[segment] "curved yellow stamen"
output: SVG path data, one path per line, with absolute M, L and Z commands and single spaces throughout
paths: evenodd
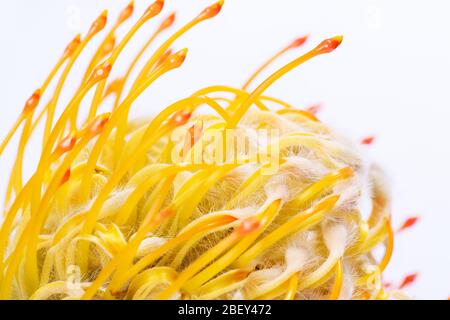
M 330 300 L 335 300 L 339 299 L 343 281 L 343 262 L 341 257 L 336 264 L 335 269 L 335 277 L 333 286 L 330 292 L 329 299 Z

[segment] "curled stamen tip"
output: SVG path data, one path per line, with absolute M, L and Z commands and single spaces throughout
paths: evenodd
M 110 113 L 106 113 L 98 116 L 89 123 L 86 128 L 86 133 L 90 136 L 94 136 L 98 134 L 102 131 L 106 124 L 109 120 L 111 115 Z
M 169 125 L 174 126 L 180 126 L 186 124 L 189 120 L 192 114 L 193 113 L 183 110 L 181 110 L 177 112 L 169 119 Z
M 71 150 L 73 150 L 72 149 L 76 143 L 78 138 L 76 132 L 71 132 L 71 133 L 61 140 L 57 147 L 55 151 L 56 154 L 61 155 Z
M 206 8 L 197 16 L 197 20 L 202 21 L 200 20 L 204 20 L 215 17 L 221 10 L 225 1 L 221 0 L 219 1 L 218 1 L 212 5 Z
M 107 15 L 108 11 L 106 10 L 104 10 L 100 16 L 93 22 L 90 29 L 89 28 L 88 36 L 92 36 L 101 31 L 105 26 L 107 22 Z
M 164 0 L 158 0 L 156 1 L 150 5 L 144 13 L 142 17 L 143 20 L 147 20 L 159 14 L 162 10 L 164 6 Z
M 328 53 L 333 51 L 341 44 L 343 40 L 343 36 L 339 35 L 325 40 L 320 43 L 314 50 L 319 54 Z
M 176 16 L 175 12 L 174 12 L 165 19 L 161 24 L 159 28 L 159 32 L 160 31 L 164 30 L 172 26 L 175 20 Z
M 246 235 L 251 233 L 255 231 L 261 226 L 261 222 L 256 218 L 255 217 L 251 217 L 246 219 L 240 224 L 240 225 L 237 230 L 237 232 L 241 235 Z
M 32 111 L 36 108 L 39 103 L 41 95 L 41 89 L 36 89 L 33 93 L 28 99 L 25 104 L 23 111 L 25 113 L 31 112 Z
M 90 81 L 91 83 L 95 83 L 108 77 L 110 72 L 112 68 L 112 64 L 108 61 L 110 60 L 107 60 L 95 68 L 91 76 Z
M 309 36 L 307 35 L 300 37 L 296 39 L 291 43 L 289 47 L 294 48 L 296 48 L 302 46 L 307 40 Z
M 134 11 L 134 1 L 132 0 L 122 11 L 119 16 L 117 23 L 118 24 L 120 24 L 130 18 Z
M 63 54 L 63 57 L 64 59 L 70 57 L 80 44 L 81 42 L 81 34 L 77 34 L 75 38 L 68 44 Z

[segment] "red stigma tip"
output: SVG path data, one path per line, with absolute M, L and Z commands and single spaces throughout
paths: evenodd
M 90 136 L 92 137 L 100 133 L 103 129 L 110 118 L 111 113 L 106 113 L 98 116 L 89 123 L 88 124 L 86 128 L 86 133 Z
M 315 115 L 321 110 L 322 106 L 323 105 L 317 104 L 313 104 L 315 105 L 312 105 L 306 109 L 306 111 L 314 115 Z
M 99 65 L 94 69 L 92 74 L 88 82 L 90 82 L 95 83 L 108 77 L 112 67 L 111 63 L 107 60 L 106 61 Z
M 374 136 L 369 136 L 367 137 L 366 137 L 361 140 L 361 144 L 364 145 L 370 145 L 374 142 L 375 138 Z
M 402 231 L 411 227 L 416 224 L 419 219 L 419 217 L 411 217 L 407 219 L 398 230 L 398 232 Z
M 118 19 L 117 24 L 120 24 L 130 18 L 134 11 L 134 1 L 131 1 L 121 12 Z
M 37 106 L 39 103 L 41 95 L 41 91 L 42 90 L 38 89 L 33 92 L 33 93 L 28 99 L 25 104 L 23 111 L 24 113 L 28 113 L 34 111 L 34 110 Z
M 141 19 L 142 19 L 145 21 L 159 14 L 162 10 L 164 6 L 164 1 L 162 0 L 157 0 L 147 8 L 147 9 L 144 13 Z
M 308 35 L 304 35 L 306 36 L 300 37 L 296 39 L 291 43 L 289 47 L 294 48 L 296 48 L 302 46 L 307 40 L 309 36 Z
M 254 217 L 250 217 L 250 218 L 245 219 L 240 225 L 237 230 L 240 235 L 246 235 L 251 233 L 257 230 L 260 226 L 261 225 L 259 220 Z
M 69 57 L 70 57 L 80 44 L 81 42 L 81 36 L 79 33 L 67 46 L 63 54 L 63 58 L 65 59 Z
M 61 155 L 71 150 L 73 150 L 72 149 L 76 143 L 78 138 L 76 133 L 75 132 L 71 132 L 71 133 L 61 140 L 56 149 L 55 152 L 56 153 L 60 155 Z
M 159 31 L 162 31 L 172 26 L 175 20 L 177 14 L 173 13 L 170 15 L 165 19 L 164 19 L 159 28 Z
M 169 125 L 174 126 L 180 126 L 186 124 L 189 120 L 191 116 L 191 112 L 181 110 L 177 112 L 169 119 Z
M 405 287 L 410 285 L 416 281 L 418 274 L 416 273 L 412 273 L 414 274 L 410 274 L 405 277 L 399 287 L 399 289 L 403 289 Z
M 196 19 L 199 21 L 200 21 L 212 18 L 216 16 L 221 10 L 224 3 L 224 2 L 225 1 L 221 0 L 206 8 L 198 15 Z
M 60 183 L 60 186 L 64 184 L 69 180 L 71 175 L 71 171 L 69 167 L 68 171 L 67 169 L 63 176 Z
M 343 36 L 335 36 L 335 37 L 327 39 L 321 42 L 314 50 L 315 51 L 319 54 L 329 53 L 335 50 L 341 43 L 343 39 Z
M 102 13 L 92 24 L 90 30 L 89 28 L 88 36 L 93 36 L 102 30 L 105 26 L 107 22 L 107 10 L 106 10 L 102 12 Z

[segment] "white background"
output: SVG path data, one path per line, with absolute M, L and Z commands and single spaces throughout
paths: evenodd
M 450 2 L 445 0 L 341 0 L 281 0 L 227 0 L 220 16 L 199 26 L 176 43 L 176 49 L 190 48 L 184 67 L 162 78 L 142 96 L 134 108 L 139 113 L 152 113 L 204 86 L 215 84 L 241 85 L 249 74 L 270 55 L 296 37 L 305 34 L 312 35 L 306 46 L 310 48 L 323 38 L 344 33 L 345 39 L 340 48 L 330 55 L 320 57 L 291 73 L 269 89 L 269 93 L 301 107 L 314 103 L 323 103 L 322 120 L 357 140 L 367 135 L 376 135 L 377 141 L 368 150 L 370 156 L 387 170 L 392 187 L 394 224 L 398 226 L 409 216 L 418 215 L 422 218 L 416 227 L 398 236 L 393 260 L 387 271 L 387 280 L 398 284 L 406 273 L 419 272 L 419 277 L 415 285 L 405 290 L 415 298 L 446 299 L 450 293 L 450 153 L 449 149 L 450 127 L 449 79 L 450 69 Z M 70 39 L 78 32 L 85 33 L 91 22 L 104 8 L 108 8 L 111 19 L 115 19 L 119 10 L 127 4 L 126 0 L 1 0 L 0 21 L 0 95 L 1 99 L 0 138 L 4 136 L 32 91 L 40 85 Z M 166 14 L 176 9 L 178 16 L 177 26 L 191 18 L 212 1 L 202 0 L 167 0 Z M 133 53 L 155 28 L 155 24 L 149 22 L 139 33 L 114 70 L 114 75 L 120 75 Z M 0 161 L 0 186 L 3 191 L 14 149 L 9 147 Z M 38 151 L 36 142 L 27 155 L 29 172 L 32 168 L 31 164 Z M 136 10 L 139 14 L 151 1 L 136 1 Z M 286 62 L 298 55 L 301 50 L 286 55 L 279 64 Z M 79 82 L 76 74 L 68 79 L 73 89 Z M 85 62 L 92 52 L 93 44 L 80 59 Z M 63 93 L 62 105 L 66 102 L 70 89 Z

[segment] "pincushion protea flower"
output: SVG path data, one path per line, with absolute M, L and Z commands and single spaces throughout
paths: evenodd
M 283 75 L 308 60 L 336 49 L 343 39 L 339 36 L 325 40 L 306 53 L 278 70 L 252 90 L 248 89 L 262 69 L 287 50 L 303 45 L 307 37 L 299 38 L 263 65 L 241 89 L 225 86 L 207 87 L 165 108 L 153 118 L 129 121 L 128 116 L 134 101 L 145 89 L 160 77 L 183 64 L 187 50 L 172 52 L 171 48 L 175 41 L 198 24 L 217 15 L 223 6 L 222 0 L 207 8 L 171 36 L 156 50 L 139 73 L 128 92 L 123 89 L 136 63 L 153 39 L 171 26 L 175 18 L 173 14 L 164 19 L 154 35 L 142 48 L 122 78 L 111 80 L 109 75 L 119 55 L 131 40 L 136 31 L 162 11 L 164 2 L 158 0 L 149 7 L 118 43 L 114 32 L 133 14 L 133 2 L 125 8 L 98 48 L 89 65 L 78 89 L 60 115 L 55 114 L 59 96 L 74 63 L 87 45 L 107 24 L 106 11 L 95 21 L 85 37 L 78 36 L 71 42 L 42 86 L 32 94 L 15 124 L 0 147 L 1 154 L 16 131 L 22 128 L 17 154 L 6 194 L 6 207 L 0 233 L 0 297 L 4 299 L 299 299 L 384 299 L 390 296 L 381 285 L 382 273 L 388 264 L 393 250 L 393 233 L 390 222 L 389 199 L 380 169 L 363 161 L 358 149 L 323 124 L 310 112 L 297 109 L 282 100 L 264 95 L 265 90 Z M 24 151 L 40 122 L 45 122 L 42 151 L 35 171 L 27 181 L 23 181 L 22 172 Z M 86 120 L 78 127 L 79 105 L 91 89 L 95 91 Z M 45 104 L 41 100 L 49 84 L 60 69 L 62 69 L 54 91 Z M 241 149 L 228 146 L 227 133 L 235 131 L 244 142 Z M 114 100 L 110 113 L 98 114 L 97 110 L 106 97 L 112 95 Z M 373 205 L 367 216 L 359 204 L 365 193 L 369 193 Z M 377 262 L 371 250 L 378 245 L 385 245 L 385 255 Z M 259 129 L 277 133 L 260 140 Z M 198 107 L 209 107 L 213 112 L 199 112 Z

